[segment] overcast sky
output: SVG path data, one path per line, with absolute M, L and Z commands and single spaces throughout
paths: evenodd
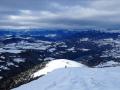
M 27 28 L 31 27 L 36 28 L 76 28 L 87 27 L 102 26 L 100 27 L 106 26 L 119 25 L 120 21 L 120 0 L 0 0 L 0 28 Z

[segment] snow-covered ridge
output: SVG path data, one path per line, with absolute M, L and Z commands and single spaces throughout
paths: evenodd
M 37 80 L 27 84 L 28 85 L 24 85 L 13 90 L 120 90 L 120 67 L 116 67 L 102 68 L 81 68 L 77 67 L 79 68 L 69 68 L 56 70 L 43 77 L 42 77 Z
M 51 61 L 47 64 L 46 65 L 44 68 L 36 72 L 32 75 L 33 78 L 41 76 L 53 71 L 57 69 L 63 68 L 74 67 L 86 67 L 84 65 L 77 62 L 65 59 L 56 59 L 58 60 L 53 60 Z

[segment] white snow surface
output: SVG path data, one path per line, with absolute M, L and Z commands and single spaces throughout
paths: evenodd
M 116 67 L 102 68 L 82 68 L 78 67 L 74 68 L 73 67 L 71 68 L 67 68 L 56 70 L 38 79 L 20 87 L 13 89 L 14 90 L 120 90 L 120 67 Z
M 109 62 L 102 63 L 95 67 L 109 67 L 116 66 L 120 66 L 120 63 L 119 62 L 111 61 L 107 61 Z
M 35 78 L 36 77 L 44 75 L 57 69 L 62 68 L 75 67 L 86 67 L 84 65 L 77 62 L 65 59 L 56 59 L 58 60 L 53 60 L 51 61 L 47 64 L 46 64 L 45 68 L 42 69 L 34 73 L 31 77 Z

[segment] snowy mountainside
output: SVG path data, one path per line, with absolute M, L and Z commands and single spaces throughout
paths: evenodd
M 75 67 L 86 67 L 84 65 L 77 62 L 65 59 L 58 59 L 56 60 L 50 61 L 50 62 L 46 64 L 46 65 L 43 69 L 39 70 L 32 75 L 33 78 L 38 77 L 44 75 L 46 75 L 48 73 L 61 68 Z
M 120 82 L 120 67 L 116 67 L 102 68 L 81 68 L 79 67 L 73 68 L 74 67 L 70 68 L 56 70 L 43 77 L 39 78 L 39 79 L 22 86 L 14 89 L 12 90 L 120 90 L 120 84 L 119 86 Z

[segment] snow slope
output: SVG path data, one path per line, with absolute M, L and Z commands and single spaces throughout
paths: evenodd
M 107 61 L 109 62 L 102 63 L 97 66 L 94 66 L 98 68 L 107 67 L 111 67 L 120 66 L 120 63 L 119 62 L 111 61 Z
M 51 61 L 47 64 L 46 64 L 45 68 L 42 69 L 34 73 L 31 77 L 35 78 L 36 77 L 47 74 L 48 73 L 60 68 L 74 67 L 86 67 L 84 65 L 74 61 L 72 61 L 65 59 L 56 59 L 58 60 L 53 60 Z
M 39 79 L 22 86 L 14 89 L 12 90 L 120 90 L 120 67 L 116 67 L 102 68 L 83 68 L 77 67 L 75 68 L 67 68 L 56 70 L 48 74 L 47 75 L 40 78 Z

